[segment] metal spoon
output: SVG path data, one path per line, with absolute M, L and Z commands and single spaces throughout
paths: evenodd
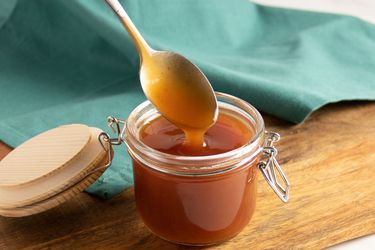
M 136 46 L 140 57 L 140 79 L 143 90 L 146 96 L 153 104 L 162 115 L 177 126 L 184 130 L 188 141 L 193 144 L 203 144 L 203 136 L 207 129 L 216 122 L 218 114 L 218 107 L 216 97 L 212 87 L 205 75 L 200 70 L 197 66 L 184 57 L 176 53 L 168 51 L 157 51 L 151 48 L 143 38 L 118 0 L 106 0 L 107 4 L 112 8 L 128 32 Z M 200 142 L 199 137 L 202 137 Z

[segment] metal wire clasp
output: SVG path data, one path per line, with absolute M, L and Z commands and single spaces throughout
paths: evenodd
M 287 202 L 289 198 L 289 193 L 290 185 L 288 180 L 283 170 L 279 164 L 276 159 L 277 149 L 272 145 L 280 139 L 280 135 L 276 133 L 272 132 L 266 132 L 266 139 L 265 144 L 263 148 L 263 156 L 258 165 L 258 166 L 264 177 L 270 186 L 276 194 L 283 202 Z M 284 183 L 285 187 L 279 183 L 277 175 L 281 178 Z
M 119 145 L 124 142 L 125 133 L 126 125 L 125 127 L 126 123 L 124 120 L 117 119 L 117 118 L 112 116 L 108 116 L 107 119 L 108 127 L 110 127 L 112 129 L 113 133 L 117 134 L 117 137 L 113 138 L 110 138 L 108 134 L 104 132 L 99 135 L 99 138 L 103 138 L 112 145 Z M 120 123 L 122 125 L 122 129 L 120 125 Z M 102 142 L 102 141 L 103 140 L 99 141 Z
M 98 137 L 99 140 L 102 146 L 108 153 L 108 163 L 103 167 L 107 168 L 108 167 L 112 164 L 113 152 L 110 148 L 114 145 L 119 145 L 123 143 L 124 141 L 126 130 L 126 121 L 115 118 L 116 117 L 109 116 L 107 119 L 108 126 L 112 129 L 115 134 L 117 134 L 117 137 L 113 138 L 110 137 L 107 132 L 102 132 Z M 120 123 L 122 125 L 122 129 L 120 125 Z

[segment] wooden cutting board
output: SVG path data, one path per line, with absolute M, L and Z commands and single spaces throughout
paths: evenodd
M 283 205 L 269 188 L 265 181 L 260 177 L 257 209 L 251 222 L 237 237 L 221 245 L 211 247 L 208 249 L 319 249 L 375 232 L 375 103 L 356 102 L 352 103 L 330 105 L 313 114 L 304 124 L 295 126 L 266 116 L 267 129 L 281 132 L 282 138 L 278 145 L 280 161 L 291 182 L 291 195 L 289 203 Z M 83 193 L 62 205 L 47 212 L 29 217 L 16 219 L 8 218 L 0 218 L 0 249 L 20 249 L 24 248 L 35 249 L 41 248 L 66 249 L 189 249 L 168 243 L 151 234 L 143 224 L 136 211 L 132 188 L 108 201 L 100 200 Z M 0 150 L 0 157 L 10 150 L 3 146 Z

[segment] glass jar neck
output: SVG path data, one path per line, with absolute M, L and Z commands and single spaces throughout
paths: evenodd
M 262 118 L 258 111 L 250 104 L 240 99 L 230 95 L 221 93 L 216 93 L 220 112 L 224 112 L 242 120 L 250 126 L 254 131 L 254 135 L 245 145 L 230 151 L 220 154 L 204 156 L 180 156 L 161 152 L 150 147 L 143 143 L 140 139 L 140 133 L 143 126 L 160 115 L 152 104 L 148 101 L 141 104 L 131 113 L 127 120 L 125 141 L 128 146 L 128 149 L 133 158 L 137 160 L 146 166 L 162 172 L 177 175 L 197 176 L 198 175 L 211 175 L 230 171 L 244 165 L 246 163 L 250 162 L 261 153 L 264 141 L 264 123 Z

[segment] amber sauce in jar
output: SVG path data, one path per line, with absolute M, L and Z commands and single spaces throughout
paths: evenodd
M 156 235 L 173 242 L 185 244 L 200 245 L 215 244 L 231 238 L 241 231 L 249 221 L 255 209 L 257 169 L 255 166 L 259 159 L 255 158 L 231 171 L 212 175 L 191 176 L 187 175 L 173 175 L 156 170 L 143 164 L 133 157 L 136 204 L 144 222 Z M 254 129 L 244 121 L 228 113 L 219 112 L 218 120 L 204 135 L 205 147 L 196 148 L 186 145 L 184 132 L 160 115 L 144 124 L 139 133 L 139 140 L 148 146 L 158 151 L 179 156 L 207 156 L 221 154 L 238 148 L 251 141 L 255 133 Z
M 204 135 L 205 146 L 197 149 L 185 144 L 185 137 L 184 132 L 161 116 L 151 121 L 142 128 L 140 135 L 141 141 L 150 147 L 162 152 L 176 155 L 199 156 L 211 155 L 223 153 L 237 148 L 242 146 L 250 140 L 254 133 L 249 126 L 231 115 L 225 114 L 219 114 L 218 120 Z

